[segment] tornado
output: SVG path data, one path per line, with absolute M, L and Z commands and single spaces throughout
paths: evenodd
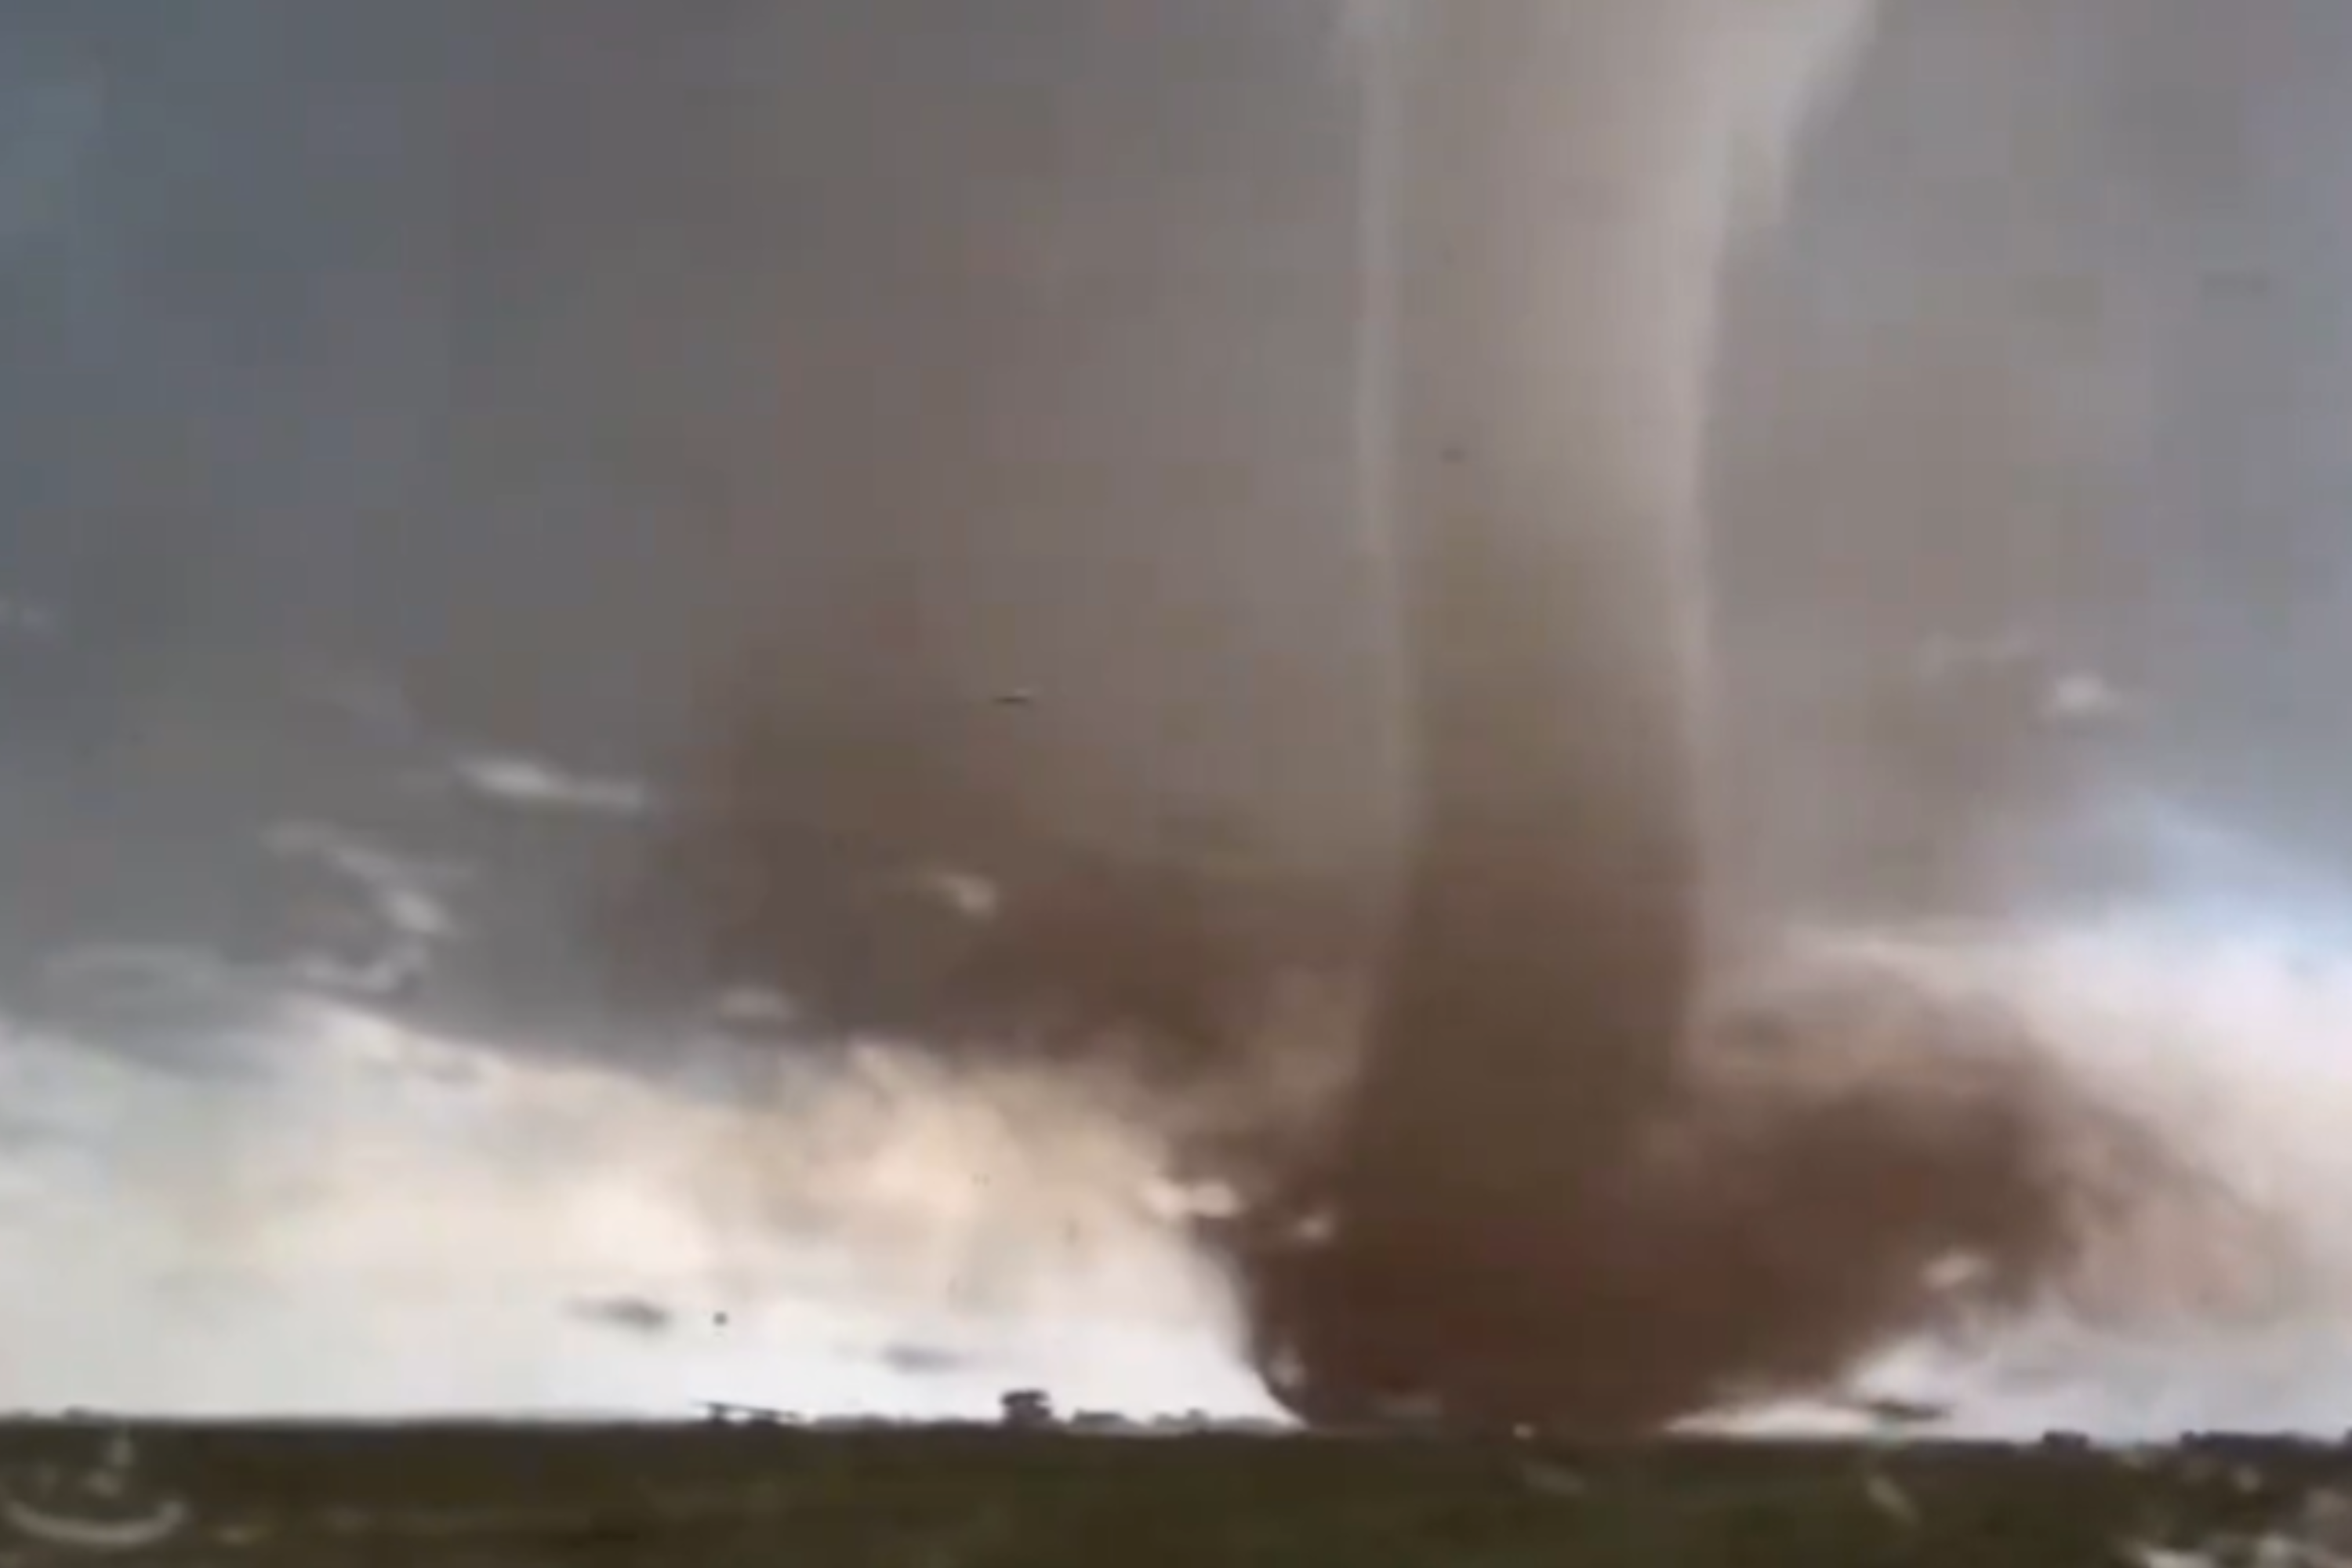
M 1834 1387 L 1880 1348 L 2023 1310 L 2064 1283 L 2087 1242 L 2196 1183 L 2155 1137 L 2087 1087 L 1984 945 L 1735 923 L 1712 805 L 1732 764 L 1717 752 L 1706 473 L 1718 322 L 1728 269 L 1769 232 L 1809 124 L 1861 53 L 1870 0 L 1355 0 L 1340 8 L 1360 100 L 1353 306 L 1360 345 L 1349 445 L 1389 646 L 1367 676 L 1395 710 L 1379 761 L 1398 781 L 1394 852 L 1366 875 L 1319 881 L 1214 820 L 1181 824 L 1142 848 L 1079 833 L 1068 758 L 1036 742 L 1056 699 L 976 701 L 950 640 L 860 645 L 855 700 L 802 711 L 763 697 L 764 665 L 719 718 L 697 830 L 657 861 L 658 922 L 716 931 L 729 974 L 755 973 L 793 1005 L 794 1043 L 878 1036 L 962 1063 L 1014 1057 L 1080 1078 L 1125 1076 L 1108 1113 L 1150 1123 L 1181 1179 L 1220 1197 L 1185 1223 L 1233 1283 L 1250 1354 L 1273 1394 L 1308 1424 L 1347 1426 L 1412 1410 L 1465 1425 L 1641 1434 L 1738 1404 Z M 1144 666 L 1185 656 L 1158 644 L 1103 649 Z
M 1702 1000 L 1713 983 L 1706 806 L 1710 702 L 1705 468 L 1712 353 L 1726 268 L 1768 226 L 1812 111 L 1842 79 L 1871 21 L 1867 0 L 1507 0 L 1407 4 L 1359 28 L 1370 132 L 1389 134 L 1393 389 L 1389 396 L 1409 822 L 1401 896 L 1361 1077 L 1343 1124 L 1243 1249 L 1260 1357 L 1279 1394 L 1310 1418 L 1349 1420 L 1407 1403 L 1465 1418 L 1641 1429 L 1706 1406 L 1749 1380 L 1830 1375 L 1882 1320 L 1924 1310 L 1899 1280 L 1941 1247 L 1992 1251 L 2019 1264 L 2060 1244 L 2036 1149 L 2028 1051 L 1975 1054 L 1973 1087 L 1864 1089 L 1836 1114 L 1797 1110 L 1813 1045 L 1738 1088 L 1690 1059 Z M 1709 1011 L 1713 1047 L 1754 1030 L 1853 1033 L 1877 977 L 1848 972 L 1822 990 Z M 1978 1029 L 1917 998 L 1916 1036 Z

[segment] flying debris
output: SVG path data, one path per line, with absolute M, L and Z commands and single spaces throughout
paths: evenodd
M 903 1375 L 928 1377 L 951 1374 L 968 1365 L 968 1358 L 953 1348 L 911 1342 L 898 1342 L 884 1347 L 877 1357 L 891 1371 Z
M 677 1314 L 663 1303 L 643 1297 L 629 1294 L 577 1299 L 567 1305 L 568 1314 L 575 1320 L 606 1329 L 649 1337 L 667 1332 L 676 1323 Z

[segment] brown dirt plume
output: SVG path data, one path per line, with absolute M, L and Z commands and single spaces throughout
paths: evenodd
M 1943 1253 L 1981 1255 L 1999 1279 L 2027 1279 L 2066 1244 L 2042 1143 L 2041 1089 L 2018 1050 L 1863 1076 L 1831 1093 L 1822 1068 L 1864 1025 L 1869 991 L 1789 1012 L 1778 1062 L 1690 1060 L 1684 1041 L 1707 958 L 1702 784 L 1709 700 L 1699 486 L 1717 297 L 1738 219 L 1797 131 L 1811 83 L 1848 44 L 1862 8 L 1570 5 L 1525 2 L 1410 12 L 1402 82 L 1398 443 L 1412 820 L 1382 1006 L 1344 1123 L 1285 1215 L 1244 1252 L 1261 1352 L 1284 1395 L 1309 1415 L 1341 1419 L 1408 1399 L 1467 1417 L 1642 1427 L 1699 1409 L 1748 1384 L 1821 1378 L 1929 1308 L 1919 1279 Z M 1710 1054 L 1741 1031 L 1705 1029 Z
M 1479 0 L 1411 9 L 1399 65 L 1394 468 L 1406 822 L 1400 867 L 1319 879 L 1194 823 L 1133 854 L 1083 842 L 1069 826 L 1066 787 L 1002 751 L 1004 714 L 971 698 L 783 714 L 729 707 L 706 797 L 665 873 L 716 939 L 720 969 L 761 974 L 797 1005 L 803 1037 L 877 1030 L 957 1053 L 1122 1054 L 1174 1110 L 1182 1160 L 1239 1191 L 1241 1213 L 1202 1229 L 1234 1269 L 1269 1386 L 1309 1420 L 1365 1420 L 1408 1402 L 1466 1421 L 1644 1430 L 1759 1389 L 1818 1386 L 1889 1338 L 2030 1296 L 2061 1270 L 2100 1207 L 2162 1167 L 2129 1128 L 2097 1115 L 2025 1027 L 1984 997 L 1852 955 L 1769 954 L 1716 984 L 1724 942 L 1709 927 L 1704 795 L 1710 695 L 1699 479 L 1717 293 L 1736 228 L 1783 159 L 1816 80 L 1852 44 L 1862 0 Z M 1299 984 L 1373 1000 L 1346 1087 L 1318 1118 L 1203 1095 L 1329 1040 L 1293 1040 L 1267 1022 Z
M 2022 1304 L 2056 1281 L 2116 1210 L 2153 1198 L 2175 1174 L 2136 1123 L 2108 1114 L 1993 980 L 1857 944 L 1759 952 L 1686 1023 L 1687 997 L 1645 990 L 1664 1022 L 1621 1042 L 1552 1024 L 1590 986 L 1624 1020 L 1627 973 L 1577 963 L 1573 928 L 1527 929 L 1517 943 L 1418 946 L 1409 925 L 1376 952 L 1370 895 L 1342 887 L 1305 888 L 1177 853 L 1108 861 L 1006 817 L 928 806 L 877 763 L 871 793 L 821 785 L 823 747 L 732 752 L 747 808 L 701 820 L 709 862 L 730 868 L 740 902 L 705 891 L 704 914 L 729 909 L 735 967 L 803 1000 L 796 1042 L 880 1033 L 965 1063 L 1018 1057 L 1123 1070 L 1122 1112 L 1151 1118 L 1189 1175 L 1233 1188 L 1239 1212 L 1200 1222 L 1202 1241 L 1230 1265 L 1268 1386 L 1307 1420 L 1342 1425 L 1417 1409 L 1482 1426 L 1540 1422 L 1600 1432 L 1646 1429 L 1741 1397 L 1822 1388 L 1886 1341 Z M 992 867 L 995 903 L 984 919 L 941 909 L 911 869 L 939 858 Z M 1400 1033 L 1415 973 L 1466 987 L 1422 1035 Z M 896 755 L 924 754 L 938 731 L 908 729 Z
M 1926 981 L 1918 966 L 1832 954 L 1782 957 L 1704 1018 L 1651 1099 L 1587 1141 L 1574 1077 L 1453 1079 L 1444 1098 L 1384 1106 L 1399 1049 L 1373 1053 L 1333 1164 L 1298 1184 L 1321 1222 L 1303 1226 L 1267 1214 L 1240 1246 L 1260 1347 L 1276 1389 L 1308 1417 L 1345 1422 L 1416 1407 L 1483 1426 L 1544 1422 L 1588 1431 L 1638 1431 L 1759 1396 L 1829 1391 L 1874 1351 L 1912 1334 L 1964 1329 L 2057 1288 L 2088 1237 L 2183 1178 L 2143 1128 L 2102 1108 L 2033 1032 L 1983 990 Z M 1384 1110 L 1391 1142 L 1364 1149 L 1361 1128 Z M 1392 1152 L 1411 1139 L 1410 1167 Z

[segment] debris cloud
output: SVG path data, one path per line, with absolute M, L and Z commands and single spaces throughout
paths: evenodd
M 1402 0 L 1346 7 L 1372 147 L 1358 290 L 1366 373 L 1395 378 L 1357 402 L 1360 494 L 1391 532 L 1399 839 L 1391 864 L 1317 878 L 1210 823 L 1182 822 L 1140 855 L 1080 842 L 1003 740 L 1051 689 L 920 719 L 861 712 L 725 741 L 696 851 L 730 951 L 794 1002 L 796 1037 L 882 1033 L 961 1056 L 1021 1053 L 1127 1069 L 1144 1090 L 1113 1099 L 1165 1136 L 1180 1171 L 1224 1194 L 1198 1216 L 1201 1241 L 1230 1268 L 1267 1385 L 1306 1419 L 1341 1424 L 1412 1409 L 1468 1422 L 1643 1431 L 1748 1401 L 1831 1388 L 1892 1346 L 2040 1310 L 2130 1236 L 2143 1263 L 2171 1234 L 2239 1235 L 2231 1202 L 2066 1037 L 2084 1018 L 2043 1005 L 2047 977 L 1995 957 L 2034 948 L 2032 933 L 1795 935 L 1727 919 L 1708 801 L 1719 770 L 1705 475 L 1720 300 L 1740 245 L 1768 228 L 1810 119 L 1856 59 L 1872 19 L 1869 0 Z

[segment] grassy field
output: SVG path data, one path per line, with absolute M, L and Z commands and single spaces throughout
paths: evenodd
M 156 1545 L 113 1553 L 114 1562 L 337 1564 L 814 1564 L 824 1568 L 1168 1568 L 1194 1564 L 1369 1568 L 1726 1568 L 1734 1564 L 1906 1564 L 2007 1568 L 2146 1563 L 2249 1561 L 2265 1536 L 2271 1564 L 2352 1563 L 2319 1551 L 2339 1531 L 2352 1552 L 2352 1451 L 2246 1441 L 2128 1453 L 1927 1444 L 1868 1447 L 1681 1442 L 1603 1450 L 1547 1443 L 1204 1435 L 1129 1437 L 943 1428 L 853 1433 L 771 1428 L 526 1428 L 478 1426 L 321 1429 L 139 1428 L 133 1479 L 142 1498 L 174 1493 L 189 1505 L 185 1524 Z M 0 1431 L 0 1464 L 18 1497 L 41 1473 L 86 1468 L 105 1444 L 103 1428 L 26 1425 Z M 11 1530 L 0 1563 L 89 1562 L 93 1552 Z

